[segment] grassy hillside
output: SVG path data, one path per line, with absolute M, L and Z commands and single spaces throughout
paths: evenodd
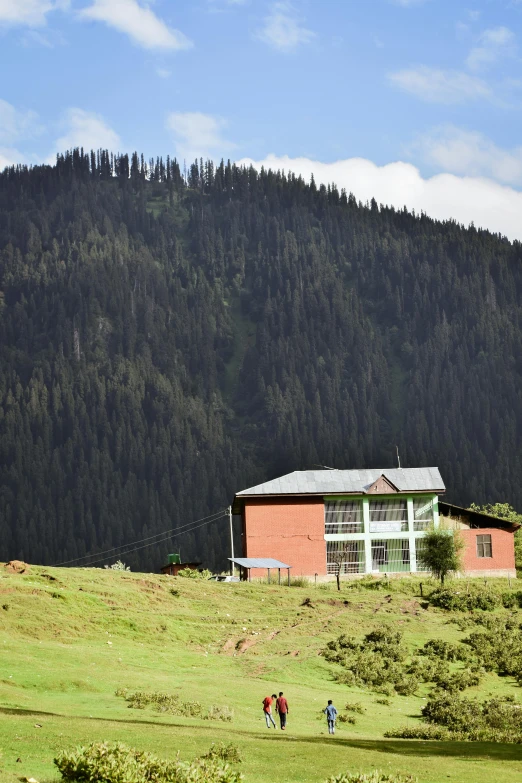
M 403 630 L 409 646 L 419 646 L 431 638 L 456 641 L 463 637 L 448 613 L 427 606 L 419 596 L 417 581 L 398 580 L 375 591 L 356 584 L 345 584 L 340 594 L 332 587 L 280 587 L 263 584 L 216 584 L 154 575 L 91 569 L 66 570 L 31 566 L 20 575 L 0 565 L 0 749 L 3 753 L 0 783 L 10 783 L 25 775 L 41 781 L 58 780 L 52 760 L 58 750 L 93 741 L 117 740 L 171 759 L 179 752 L 185 760 L 204 752 L 215 741 L 235 742 L 244 756 L 241 768 L 247 783 L 318 782 L 343 771 L 368 771 L 375 768 L 418 775 L 420 783 L 479 781 L 514 783 L 522 777 L 522 745 L 383 739 L 384 730 L 418 722 L 427 687 L 414 697 L 391 696 L 388 704 L 377 703 L 378 694 L 337 684 L 332 677 L 333 667 L 319 654 L 326 642 L 344 632 L 357 638 L 384 623 Z M 130 709 L 116 689 L 180 693 L 184 701 L 199 701 L 205 710 L 216 704 L 234 709 L 233 721 L 226 722 L 171 716 L 149 709 Z M 287 733 L 265 729 L 261 708 L 262 697 L 277 690 L 284 690 L 291 708 Z M 335 738 L 329 737 L 319 711 L 330 697 L 342 712 L 346 701 L 359 701 L 365 709 L 353 725 L 341 725 Z M 521 692 L 513 679 L 488 673 L 480 687 L 470 688 L 465 695 Z M 312 606 L 302 605 L 310 597 Z

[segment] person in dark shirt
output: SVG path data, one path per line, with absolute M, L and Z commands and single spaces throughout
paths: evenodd
M 280 720 L 281 730 L 285 730 L 286 726 L 286 722 L 289 711 L 288 702 L 281 691 L 278 698 L 276 702 L 276 711 L 279 715 Z
M 327 717 L 329 734 L 335 734 L 335 722 L 338 714 L 336 709 L 332 702 L 332 700 L 328 700 L 328 705 L 323 711 Z
M 262 703 L 263 705 L 263 710 L 265 717 L 267 728 L 270 728 L 272 724 L 274 728 L 276 728 L 276 724 L 272 716 L 272 712 L 271 707 L 273 700 L 277 699 L 276 693 L 271 696 L 265 697 Z

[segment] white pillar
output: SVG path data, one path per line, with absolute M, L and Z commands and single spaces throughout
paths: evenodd
M 372 573 L 373 568 L 372 561 L 370 529 L 369 512 L 369 498 L 364 496 L 362 500 L 363 518 L 364 541 L 365 553 L 365 573 Z
M 417 571 L 416 554 L 414 530 L 414 522 L 413 501 L 413 497 L 407 497 L 407 505 L 408 527 L 409 539 L 410 561 L 410 572 L 414 573 Z

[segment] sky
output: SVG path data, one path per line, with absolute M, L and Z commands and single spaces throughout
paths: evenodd
M 175 0 L 0 0 L 0 167 L 17 163 L 53 162 L 57 153 L 76 146 L 144 153 L 146 157 L 169 154 L 187 162 L 201 156 L 280 168 L 343 187 L 363 201 L 376 197 L 377 202 L 489 229 L 522 241 L 522 0 Z

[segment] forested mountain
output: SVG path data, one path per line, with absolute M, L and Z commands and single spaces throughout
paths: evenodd
M 357 203 L 353 196 L 288 175 L 200 161 L 184 175 L 175 161 L 75 151 L 59 157 L 55 166 L 7 168 L 0 177 L 0 559 L 19 558 L 56 564 L 189 523 L 228 505 L 236 491 L 291 470 L 322 464 L 340 468 L 393 466 L 397 444 L 403 466 L 438 465 L 448 488 L 448 498 L 458 504 L 504 501 L 522 509 L 520 437 L 522 433 L 522 246 L 492 234 L 377 205 Z M 225 518 L 168 542 L 125 556 L 131 566 L 157 570 L 170 550 L 219 566 L 228 552 L 228 527 Z

